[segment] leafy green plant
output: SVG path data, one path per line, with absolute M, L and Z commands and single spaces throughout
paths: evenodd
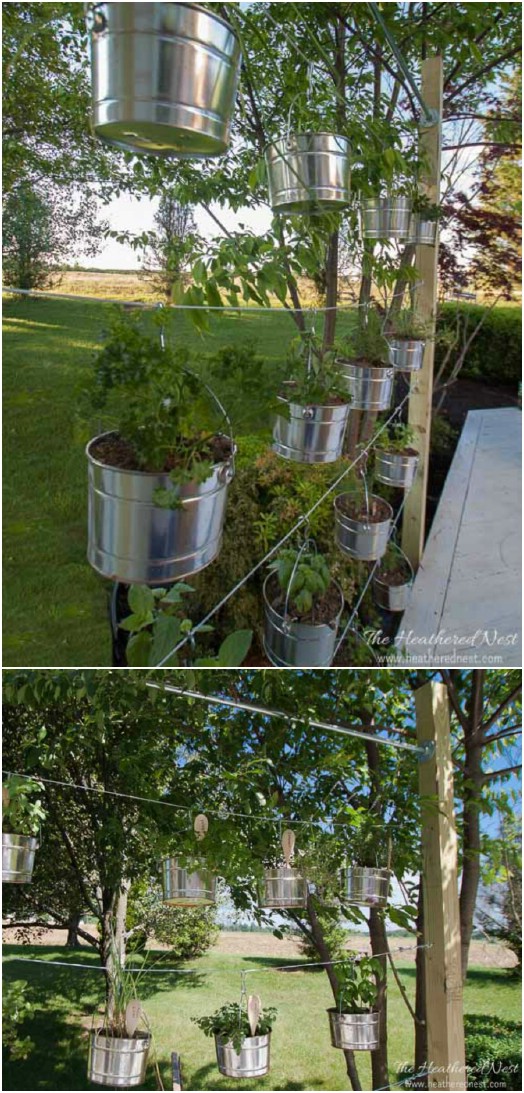
M 380 962 L 376 959 L 371 957 L 363 957 L 356 959 L 350 959 L 337 969 L 337 976 L 339 980 L 339 989 L 337 993 L 337 1009 L 344 1013 L 368 1013 L 377 1000 L 377 979 L 382 973 Z
M 383 323 L 378 312 L 370 309 L 359 324 L 340 342 L 340 352 L 345 358 L 375 366 L 382 366 L 389 363 L 389 347 L 383 328 Z
M 101 1028 L 106 1035 L 117 1037 L 126 1037 L 133 1038 L 135 1026 L 134 1021 L 132 1029 L 129 1023 L 128 1010 L 129 1004 L 134 1001 L 139 1002 L 138 989 L 147 967 L 147 956 L 143 958 L 141 967 L 136 967 L 139 957 L 135 954 L 133 969 L 123 964 L 115 938 L 111 935 L 110 946 L 110 955 L 107 967 L 111 987 L 107 1000 Z M 142 1011 L 140 1017 L 145 1017 Z
M 40 798 L 35 799 L 35 795 L 41 793 L 43 789 L 42 783 L 37 780 L 22 778 L 16 775 L 12 775 L 2 785 L 3 819 L 3 830 L 13 834 L 34 835 L 38 833 L 41 822 L 45 819 L 46 813 Z
M 400 552 L 391 545 L 389 545 L 384 556 L 382 557 L 376 574 L 379 579 L 390 574 L 399 572 L 404 575 L 406 582 L 411 579 L 412 575 L 408 564 L 406 560 Z
M 215 944 L 219 933 L 219 928 L 216 922 L 217 909 L 215 905 L 193 908 L 175 907 L 162 903 L 160 889 L 147 881 L 139 880 L 133 884 L 129 896 L 126 920 L 127 941 L 126 945 L 127 951 L 143 951 L 149 937 L 166 948 L 165 957 L 167 963 L 173 960 L 190 960 L 202 955 Z
M 300 553 L 299 549 L 288 548 L 281 551 L 276 559 L 270 564 L 269 569 L 276 577 L 281 590 L 284 596 L 288 595 L 289 605 L 294 608 L 299 615 L 304 615 L 309 613 L 314 605 L 325 595 L 331 582 L 331 576 L 329 566 L 324 556 L 315 552 L 313 548 L 309 548 Z
M 419 317 L 416 312 L 409 308 L 404 308 L 397 312 L 389 313 L 386 328 L 386 336 L 402 339 L 425 341 L 429 339 L 432 335 L 432 329 L 431 324 Z
M 377 439 L 375 443 L 375 448 L 389 452 L 403 452 L 407 449 L 412 449 L 417 440 L 414 431 L 409 425 L 402 423 L 397 423 L 388 430 L 384 430 Z
M 35 1006 L 27 996 L 28 986 L 26 981 L 19 980 L 5 983 L 2 994 L 2 1043 L 11 1060 L 18 1061 L 27 1059 L 35 1045 L 29 1036 L 22 1036 L 20 1027 L 27 1021 L 33 1018 L 35 1014 Z
M 419 215 L 422 220 L 431 221 L 436 221 L 440 219 L 442 211 L 440 206 L 430 201 L 426 194 L 419 192 L 415 192 L 413 199 L 413 211 Z
M 232 1043 L 236 1052 L 240 1052 L 244 1040 L 252 1035 L 246 1011 L 245 1012 L 238 1002 L 234 1003 L 227 1003 L 221 1007 L 212 1015 L 192 1019 L 202 1030 L 206 1036 L 217 1036 L 228 1043 Z M 260 1015 L 255 1035 L 260 1036 L 270 1033 L 277 1015 L 277 1009 L 268 1006 Z
M 350 399 L 341 368 L 336 361 L 335 351 L 323 351 L 320 340 L 310 332 L 293 340 L 289 348 L 287 361 L 289 373 L 289 378 L 286 384 L 289 388 L 286 392 L 286 398 L 301 405 L 322 405 L 330 402 L 334 399 L 349 403 Z M 282 413 L 281 407 L 277 412 Z

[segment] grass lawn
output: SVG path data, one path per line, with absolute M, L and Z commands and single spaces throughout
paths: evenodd
M 110 664 L 110 633 L 107 617 L 108 588 L 86 563 L 86 468 L 83 445 L 88 436 L 81 435 L 76 419 L 77 398 L 89 373 L 94 348 L 100 340 L 109 311 L 105 304 L 58 300 L 7 300 L 4 312 L 4 664 L 31 666 L 102 666 Z M 212 382 L 229 411 L 237 438 L 269 429 L 267 420 L 260 418 L 260 384 L 278 386 L 287 344 L 296 331 L 287 314 L 228 315 L 214 319 L 211 333 L 201 337 L 181 312 L 169 313 L 170 337 L 209 353 L 226 344 L 251 342 L 266 361 L 263 378 L 258 370 L 246 377 L 242 390 L 223 376 Z
M 299 1090 L 343 1090 L 349 1087 L 342 1053 L 331 1048 L 326 1009 L 332 1002 L 325 973 L 275 971 L 275 965 L 296 960 L 244 957 L 213 953 L 187 965 L 195 974 L 176 977 L 152 974 L 142 979 L 140 993 L 152 1026 L 164 1087 L 170 1088 L 170 1052 L 174 1050 L 181 1054 L 186 1090 L 217 1090 L 238 1088 L 238 1084 L 220 1076 L 216 1067 L 213 1041 L 205 1037 L 189 1018 L 211 1013 L 224 1002 L 239 998 L 241 969 L 256 967 L 257 971 L 248 976 L 248 990 L 261 994 L 263 1003 L 276 1006 L 279 1012 L 273 1036 L 271 1073 L 266 1079 L 240 1082 L 242 1089 Z M 36 1044 L 28 1060 L 4 1065 L 4 1090 L 79 1090 L 93 1088 L 86 1081 L 87 1034 L 93 1010 L 102 1001 L 101 972 L 62 968 L 52 969 L 15 962 L 15 955 L 97 964 L 96 957 L 89 952 L 69 953 L 62 948 L 5 946 L 4 978 L 30 982 L 38 1012 L 23 1030 Z M 496 1015 L 513 1020 L 520 1020 L 520 987 L 502 969 L 472 968 L 465 991 L 465 1012 Z M 413 1025 L 395 983 L 391 980 L 389 994 L 390 1067 L 392 1080 L 399 1065 L 413 1057 Z M 399 961 L 398 966 L 411 997 L 414 992 L 415 965 Z M 364 1088 L 370 1088 L 369 1054 L 363 1053 L 358 1065 Z M 145 1089 L 156 1088 L 152 1069 Z

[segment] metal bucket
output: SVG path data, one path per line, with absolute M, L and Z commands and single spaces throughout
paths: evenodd
M 335 514 L 335 535 L 336 543 L 345 554 L 363 561 L 376 561 L 384 555 L 388 542 L 393 511 L 391 506 L 373 494 L 369 501 L 381 501 L 386 504 L 389 512 L 387 519 L 373 523 L 367 523 L 364 518 L 356 519 L 343 511 L 341 507 L 341 501 L 351 495 L 341 494 L 336 497 L 334 502 Z
M 306 908 L 308 891 L 307 882 L 297 869 L 290 866 L 283 865 L 272 868 L 266 868 L 265 873 L 262 906 L 271 909 Z
M 412 217 L 410 228 L 409 242 L 419 245 L 425 245 L 434 246 L 436 243 L 437 229 L 437 221 L 425 219 L 415 213 Z
M 399 489 L 408 490 L 413 484 L 419 460 L 418 454 L 409 455 L 397 452 L 382 450 L 377 450 L 375 457 L 375 479 L 382 483 Z
M 370 1051 L 377 1050 L 379 1046 L 379 1012 L 354 1014 L 350 1013 L 341 1013 L 332 1007 L 328 1012 L 330 1021 L 331 1041 L 333 1047 L 345 1050 L 352 1050 L 356 1051 L 365 1050 Z
M 202 868 L 192 872 L 179 866 L 177 858 L 167 858 L 162 861 L 162 876 L 163 902 L 173 906 L 194 907 L 212 905 L 215 901 L 216 879 L 209 870 Z
M 289 402 L 289 420 L 283 416 L 277 415 L 274 420 L 272 450 L 283 457 L 294 461 L 306 463 L 330 463 L 340 458 L 342 454 L 344 437 L 350 410 L 349 404 L 321 406 L 305 406 Z M 280 402 L 285 403 L 286 399 L 280 398 Z
M 363 234 L 366 239 L 391 239 L 401 241 L 408 241 L 412 217 L 412 203 L 410 198 L 401 196 L 397 197 L 386 196 L 366 198 L 363 203 Z
M 423 362 L 425 347 L 425 341 L 417 339 L 397 338 L 392 338 L 388 337 L 389 356 L 389 360 L 392 366 L 399 371 L 415 372 L 421 369 Z
M 291 214 L 321 211 L 335 211 L 348 205 L 350 198 L 350 143 L 345 136 L 326 133 L 292 133 L 271 143 L 265 151 L 270 201 L 273 211 Z
M 270 1032 L 262 1036 L 246 1037 L 238 1054 L 234 1048 L 231 1042 L 224 1041 L 220 1036 L 215 1036 L 215 1043 L 218 1068 L 221 1074 L 231 1078 L 255 1078 L 264 1076 L 269 1072 L 270 1064 Z
M 388 901 L 390 881 L 390 873 L 387 869 L 375 867 L 364 867 L 352 866 L 341 870 L 341 876 L 343 888 L 342 897 L 344 901 L 354 905 L 371 906 L 377 908 L 386 906 Z
M 2 835 L 2 882 L 22 884 L 31 882 L 34 864 L 35 852 L 38 847 L 37 837 L 6 833 Z
M 88 1080 L 94 1083 L 115 1088 L 134 1088 L 144 1084 L 151 1039 L 150 1033 L 136 1032 L 133 1038 L 107 1036 L 103 1030 L 92 1030 L 89 1038 Z
M 380 579 L 379 575 L 373 576 L 373 591 L 376 604 L 385 610 L 392 612 L 404 612 L 408 606 L 413 584 L 413 578 L 406 579 L 406 582 L 400 585 L 390 585 Z
M 274 574 L 269 574 L 264 583 L 263 592 L 265 607 L 264 649 L 268 658 L 275 667 L 330 667 L 334 656 L 338 627 L 344 604 L 343 594 L 337 584 L 336 588 L 340 596 L 340 609 L 331 623 L 313 624 L 286 620 L 280 609 L 274 608 L 267 582 L 274 581 Z
M 176 488 L 182 506 L 176 509 L 164 509 L 154 504 L 154 493 L 157 488 L 174 489 L 167 473 L 152 473 L 114 468 L 101 463 L 90 452 L 101 437 L 96 437 L 87 446 L 89 492 L 88 511 L 88 561 L 98 573 L 111 580 L 131 584 L 163 585 L 193 574 L 209 565 L 218 555 L 221 545 L 228 486 L 234 474 L 233 457 L 222 463 L 214 465 L 211 475 L 202 483 L 188 482 Z
M 169 3 L 103 3 L 90 6 L 92 77 L 92 110 L 94 131 L 102 140 L 133 152 L 184 158 L 215 156 L 223 153 L 228 146 L 240 67 L 240 48 L 234 30 L 223 18 L 199 4 Z
M 359 409 L 381 411 L 389 408 L 392 399 L 394 376 L 393 368 L 359 364 L 341 359 L 337 361 L 343 372 L 347 388 L 351 396 L 351 409 Z

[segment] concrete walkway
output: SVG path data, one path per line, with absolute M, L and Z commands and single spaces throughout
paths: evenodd
M 469 412 L 443 491 L 414 585 L 411 601 L 402 619 L 396 641 L 399 664 L 427 666 L 522 666 L 521 603 L 521 442 L 522 414 L 516 407 Z

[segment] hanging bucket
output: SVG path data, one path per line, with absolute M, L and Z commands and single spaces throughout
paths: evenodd
M 363 232 L 364 238 L 377 240 L 388 239 L 400 241 L 407 241 L 410 233 L 412 212 L 412 204 L 411 199 L 403 196 L 395 197 L 390 195 L 382 197 L 375 197 L 364 199 L 363 206 Z
M 265 612 L 264 649 L 268 658 L 275 667 L 331 667 L 334 656 L 338 628 L 344 605 L 344 598 L 338 585 L 333 582 L 339 595 L 340 603 L 338 612 L 330 623 L 315 624 L 289 620 L 286 616 L 285 606 L 280 603 L 278 608 L 273 605 L 278 594 L 278 587 L 273 574 L 269 574 L 264 583 L 263 590 Z
M 306 879 L 301 875 L 298 869 L 290 866 L 282 865 L 266 869 L 264 880 L 264 893 L 262 901 L 262 906 L 269 909 L 283 909 L 298 908 L 305 909 L 307 904 L 308 888 Z
M 334 502 L 335 516 L 335 535 L 336 543 L 344 553 L 351 557 L 364 561 L 376 561 L 384 555 L 388 542 L 393 511 L 390 505 L 381 498 L 374 495 L 370 496 L 370 502 L 380 502 L 382 506 L 386 506 L 388 514 L 386 518 L 375 522 L 370 521 L 364 517 L 352 517 L 343 509 L 348 500 L 352 500 L 351 495 L 347 494 L 341 494 L 336 497 Z
M 409 490 L 413 484 L 419 460 L 418 453 L 408 454 L 378 449 L 375 455 L 375 479 L 384 484 L 403 490 Z
M 289 420 L 285 417 L 278 415 L 274 419 L 272 450 L 283 457 L 294 461 L 306 463 L 332 463 L 342 456 L 344 437 L 350 410 L 349 404 L 318 406 L 304 406 L 290 401 L 289 406 Z M 279 402 L 286 403 L 285 398 L 279 398 Z
M 418 214 L 414 213 L 411 220 L 410 229 L 409 242 L 419 245 L 424 245 L 435 246 L 437 233 L 437 221 L 425 219 Z
M 373 1051 L 379 1048 L 379 1012 L 353 1014 L 349 1013 L 341 1013 L 336 1009 L 332 1008 L 327 1010 L 329 1015 L 332 1046 L 343 1050 L 364 1051 Z
M 373 590 L 375 601 L 379 607 L 387 611 L 394 612 L 404 612 L 408 606 L 413 586 L 413 574 L 406 578 L 405 582 L 400 584 L 390 584 L 381 579 L 380 572 L 373 577 Z
M 89 1038 L 88 1080 L 93 1083 L 115 1088 L 134 1088 L 142 1085 L 145 1081 L 147 1064 L 151 1041 L 150 1033 L 138 1032 L 132 1037 L 115 1037 L 107 1035 L 103 1030 L 92 1030 Z
M 38 841 L 36 837 L 6 833 L 2 835 L 2 883 L 26 884 L 31 882 L 34 865 L 35 852 L 38 847 Z
M 162 861 L 162 878 L 163 902 L 172 906 L 189 907 L 199 907 L 215 904 L 216 879 L 210 871 L 204 868 L 193 871 L 180 867 L 177 858 L 167 858 Z
M 358 409 L 378 411 L 384 410 L 390 407 L 393 392 L 394 372 L 392 368 L 355 363 L 341 359 L 337 361 L 343 372 L 347 388 L 351 396 L 351 409 Z
M 240 66 L 240 47 L 232 27 L 222 18 L 202 5 L 179 3 L 103 3 L 89 5 L 88 24 L 91 31 L 92 87 L 92 112 L 94 132 L 103 140 L 132 152 L 183 158 L 202 158 L 222 154 L 228 147 Z
M 220 1073 L 227 1077 L 240 1079 L 261 1077 L 267 1074 L 270 1068 L 270 1033 L 260 1036 L 246 1037 L 239 1053 L 235 1049 L 232 1043 L 225 1040 L 217 1035 L 215 1039 L 217 1062 Z
M 391 365 L 398 371 L 416 372 L 421 369 L 423 362 L 425 347 L 425 340 L 388 337 L 388 354 Z
M 192 481 L 175 488 L 167 473 L 150 473 L 107 466 L 96 458 L 96 447 L 99 441 L 114 434 L 108 433 L 93 439 L 86 448 L 88 464 L 88 561 L 99 574 L 111 580 L 131 584 L 162 585 L 196 573 L 214 561 L 221 547 L 228 487 L 234 475 L 234 444 L 231 456 L 225 461 L 214 465 L 210 476 L 202 483 Z M 155 504 L 154 495 L 157 488 L 169 489 L 178 495 L 181 505 L 175 509 L 162 508 Z
M 390 881 L 390 871 L 384 868 L 351 866 L 342 870 L 341 875 L 343 890 L 341 898 L 345 902 L 355 905 L 371 906 L 377 908 L 385 907 L 388 901 Z
M 292 133 L 275 141 L 267 147 L 265 152 L 270 202 L 273 211 L 278 213 L 297 214 L 334 211 L 348 206 L 350 198 L 350 143 L 345 136 L 326 133 Z

